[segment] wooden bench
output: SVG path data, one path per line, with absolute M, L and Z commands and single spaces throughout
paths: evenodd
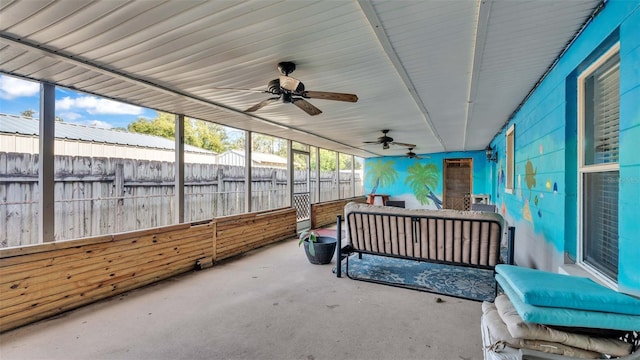
M 515 231 L 514 227 L 509 227 L 507 244 L 508 254 L 504 260 L 501 256 L 501 245 L 504 233 L 504 219 L 500 214 L 489 212 L 442 210 L 405 209 L 401 208 L 350 203 L 345 206 L 346 244 L 342 244 L 342 230 L 338 229 L 337 259 L 336 276 L 342 277 L 341 261 L 346 258 L 345 271 L 348 277 L 352 278 L 349 274 L 349 254 L 357 253 L 362 258 L 362 253 L 424 262 L 494 270 L 499 263 L 513 263 L 513 244 Z M 343 221 L 339 215 L 338 226 Z M 356 280 L 373 281 L 368 279 L 360 279 Z

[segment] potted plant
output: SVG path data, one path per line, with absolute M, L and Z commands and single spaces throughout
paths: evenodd
M 308 259 L 312 264 L 329 264 L 331 261 L 335 252 L 337 241 L 335 238 L 328 236 L 319 236 L 315 231 L 309 230 L 302 231 L 299 236 L 299 241 L 298 245 L 304 244 L 305 252 Z

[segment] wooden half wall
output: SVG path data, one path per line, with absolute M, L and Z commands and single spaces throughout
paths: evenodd
M 205 224 L 181 224 L 139 231 L 68 241 L 27 246 L 0 250 L 0 333 L 5 331 L 155 282 L 195 269 L 197 263 L 210 264 L 214 259 L 218 260 L 236 255 L 283 239 L 296 237 L 296 210 L 291 208 L 267 212 L 247 214 L 218 218 Z
M 279 210 L 255 213 L 251 213 L 217 218 L 212 222 L 216 236 L 216 252 L 213 260 L 220 260 L 275 242 L 296 236 L 296 228 L 297 224 L 296 211 L 293 207 Z
M 363 196 L 348 199 L 336 200 L 322 203 L 312 204 L 311 207 L 311 227 L 315 229 L 319 227 L 335 224 L 337 215 L 344 215 L 344 208 L 347 203 L 352 202 L 365 203 L 367 199 Z

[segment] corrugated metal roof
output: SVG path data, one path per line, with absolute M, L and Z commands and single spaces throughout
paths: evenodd
M 133 146 L 162 149 L 175 149 L 175 145 L 174 141 L 162 137 L 128 132 L 120 130 L 108 129 L 93 127 L 82 125 L 63 122 L 56 122 L 55 129 L 55 137 L 61 139 L 66 139 L 102 143 Z M 12 115 L 0 114 L 0 133 L 5 133 L 37 136 L 39 133 L 39 120 L 35 119 Z M 210 154 L 213 152 L 204 149 L 185 144 L 185 151 Z

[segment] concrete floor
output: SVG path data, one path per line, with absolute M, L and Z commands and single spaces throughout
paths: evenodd
M 262 248 L 202 271 L 193 272 L 109 299 L 0 335 L 0 359 L 306 359 L 483 359 L 480 328 L 481 303 L 422 292 L 351 280 L 345 277 L 338 279 L 332 272 L 335 260 L 329 265 L 310 265 L 295 239 Z M 436 297 L 442 298 L 445 302 L 435 302 Z

